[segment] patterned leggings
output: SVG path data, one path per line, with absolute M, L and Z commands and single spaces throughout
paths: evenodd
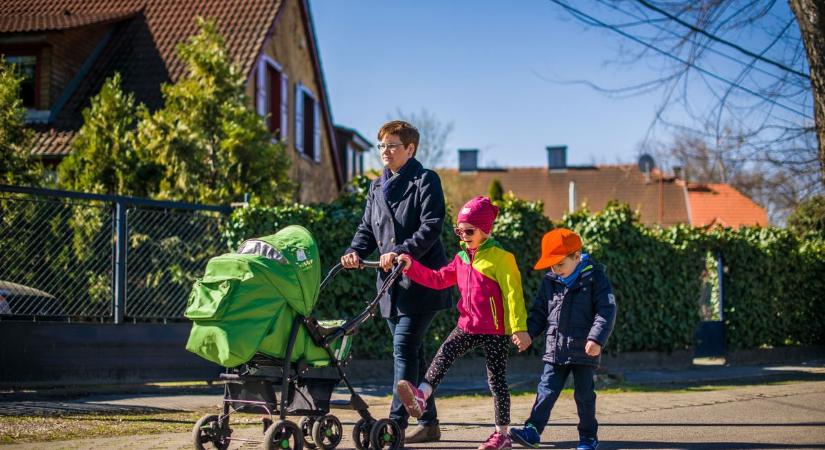
M 488 382 L 494 400 L 495 420 L 496 425 L 510 425 L 510 400 L 509 387 L 506 380 L 508 352 L 507 351 L 508 337 L 503 335 L 469 334 L 456 327 L 442 344 L 432 362 L 425 376 L 425 381 L 432 386 L 434 390 L 443 379 L 455 360 L 471 349 L 482 346 L 485 353 Z

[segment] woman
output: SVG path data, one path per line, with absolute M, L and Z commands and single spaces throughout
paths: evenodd
M 378 248 L 382 272 L 378 273 L 377 286 L 381 286 L 399 253 L 409 254 L 428 268 L 439 269 L 448 263 L 440 237 L 445 217 L 445 202 L 440 180 L 435 172 L 426 169 L 414 158 L 419 142 L 419 133 L 411 124 L 401 121 L 391 121 L 382 126 L 378 133 L 379 148 L 384 169 L 381 177 L 371 184 L 363 217 L 350 246 L 341 259 L 344 268 L 357 268 L 362 260 Z M 411 282 L 405 277 L 380 299 L 380 309 L 393 335 L 394 385 L 403 379 L 420 383 L 427 367 L 423 350 L 423 341 L 429 326 L 438 311 L 452 306 L 449 291 L 436 291 Z M 405 436 L 405 443 L 416 443 L 438 441 L 441 435 L 438 423 L 434 396 L 431 396 L 416 428 Z M 408 424 L 408 412 L 394 393 L 390 416 L 405 430 Z

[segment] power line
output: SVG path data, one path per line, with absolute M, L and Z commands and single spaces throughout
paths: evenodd
M 721 38 L 691 24 L 652 4 L 645 0 L 635 0 L 639 3 L 647 8 L 657 12 L 687 28 L 717 42 L 735 49 L 748 56 L 774 66 L 803 78 L 810 79 L 809 75 L 787 66 L 781 63 L 752 52 L 736 44 Z
M 750 64 L 735 57 L 694 40 L 685 38 L 690 42 L 705 50 L 729 60 L 743 65 L 744 66 L 749 66 L 756 71 L 773 78 L 779 81 L 783 81 L 783 78 L 776 74 Z M 596 0 L 600 3 L 612 9 L 639 21 L 678 38 L 684 37 L 675 31 L 655 23 L 655 20 L 636 15 L 617 6 L 608 0 Z
M 567 10 L 575 15 L 585 19 L 596 25 L 609 29 L 619 34 L 652 50 L 675 60 L 708 76 L 761 99 L 778 107 L 808 119 L 812 119 L 812 117 L 802 112 L 787 106 L 750 89 L 739 85 L 731 81 L 682 58 L 678 57 L 620 29 L 615 26 L 608 24 L 569 5 L 559 0 L 549 0 Z

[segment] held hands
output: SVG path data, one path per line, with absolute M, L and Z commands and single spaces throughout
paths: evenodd
M 520 331 L 522 332 L 517 332 L 512 335 L 511 339 L 514 344 L 518 347 L 518 351 L 522 352 L 528 348 L 531 345 L 532 341 L 530 337 L 528 332 L 524 331 Z
M 592 340 L 588 340 L 585 346 L 585 350 L 586 354 L 592 357 L 598 356 L 601 352 L 602 346 L 596 342 Z
M 351 252 L 341 257 L 341 263 L 344 268 L 349 269 L 354 269 L 360 267 L 360 258 L 356 252 Z
M 380 259 L 380 265 L 382 269 L 386 272 L 391 270 L 393 265 L 395 261 L 399 254 L 392 252 L 381 254 Z
M 395 259 L 401 264 L 403 264 L 403 271 L 406 272 L 410 267 L 412 263 L 412 259 L 410 255 L 408 254 L 401 254 Z

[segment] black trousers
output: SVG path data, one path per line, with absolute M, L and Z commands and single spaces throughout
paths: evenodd
M 456 327 L 442 344 L 432 362 L 424 378 L 434 389 L 438 386 L 454 362 L 472 348 L 482 347 L 485 353 L 488 382 L 494 401 L 495 421 L 496 425 L 510 425 L 510 400 L 509 387 L 506 381 L 509 337 L 504 335 L 470 334 Z

